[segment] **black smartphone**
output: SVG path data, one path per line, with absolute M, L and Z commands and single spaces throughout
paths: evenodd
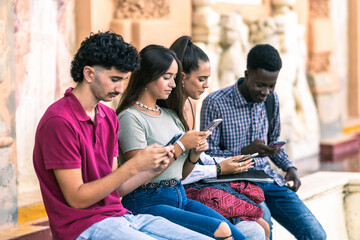
M 275 142 L 271 142 L 268 146 L 273 147 L 281 147 L 286 144 L 286 141 L 273 141 Z
M 173 145 L 175 142 L 181 138 L 183 134 L 181 133 L 174 135 L 173 137 L 165 146 Z
M 222 119 L 215 119 L 207 125 L 202 131 L 211 131 L 223 121 Z

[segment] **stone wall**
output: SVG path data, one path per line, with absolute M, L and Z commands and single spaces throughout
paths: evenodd
M 71 60 L 75 43 L 74 14 L 74 0 L 53 0 L 49 1 L 15 1 L 15 16 L 16 20 L 15 33 L 15 43 L 16 53 L 15 58 L 16 80 L 16 116 L 18 177 L 18 193 L 33 191 L 38 189 L 38 181 L 33 169 L 32 156 L 36 127 L 41 117 L 48 106 L 63 95 L 66 88 L 71 85 L 71 80 L 69 72 Z
M 229 8 L 227 12 L 223 9 L 220 13 L 212 1 L 194 1 L 193 38 L 208 54 L 211 60 L 212 70 L 209 92 L 234 84 L 239 77 L 243 77 L 246 66 L 246 57 L 248 52 L 253 45 L 261 43 L 268 43 L 278 49 L 283 61 L 283 66 L 278 79 L 276 89 L 280 99 L 280 112 L 282 124 L 282 129 L 280 139 L 289 141 L 285 148 L 298 166 L 301 172 L 316 171 L 320 166 L 318 157 L 320 141 L 320 134 L 318 114 L 308 83 L 306 66 L 307 60 L 306 33 L 306 27 L 298 23 L 297 13 L 292 9 L 295 1 L 291 0 L 283 1 L 271 0 L 259 4 L 256 12 L 253 6 L 239 4 Z M 253 13 L 260 13 L 256 18 L 242 10 L 253 7 Z M 202 99 L 206 96 L 207 91 L 197 104 L 201 105 Z M 263 15 L 268 9 L 272 11 L 267 15 Z
M 14 7 L 11 1 L 1 1 L 0 4 L 0 232 L 14 227 L 17 223 L 17 196 L 16 179 L 17 175 L 16 150 L 16 146 L 15 141 L 16 137 L 15 124 L 15 94 L 14 71 L 14 17 L 12 14 Z

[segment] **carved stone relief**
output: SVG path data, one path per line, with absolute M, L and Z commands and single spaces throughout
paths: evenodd
M 330 0 L 318 0 L 314 1 L 309 1 L 310 18 L 326 18 L 330 16 Z
M 150 19 L 167 18 L 170 13 L 170 4 L 169 0 L 115 0 L 115 18 L 120 19 Z
M 309 73 L 312 74 L 318 73 L 327 72 L 330 70 L 330 57 L 331 53 L 330 52 L 326 52 L 324 53 L 310 53 L 308 59 L 308 64 L 307 68 Z
M 331 52 L 321 52 L 323 53 L 317 52 L 313 52 L 309 54 L 308 63 L 308 69 L 312 74 L 326 72 L 330 69 L 330 64 Z M 323 18 L 329 18 L 330 16 L 330 0 L 319 0 L 315 1 L 309 1 L 309 11 L 310 21 L 312 20 L 310 19 Z M 310 36 L 310 39 L 313 39 L 317 36 Z
M 229 86 L 235 83 L 237 79 L 243 76 L 246 68 L 246 56 L 249 49 L 249 42 L 248 38 L 249 32 L 248 27 L 243 21 L 242 16 L 238 13 L 231 13 L 221 17 L 220 25 L 221 24 L 220 44 L 223 50 L 220 56 L 219 67 L 219 87 L 222 88 Z

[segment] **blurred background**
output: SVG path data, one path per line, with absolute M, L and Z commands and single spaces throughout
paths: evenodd
M 74 84 L 69 73 L 71 60 L 81 42 L 92 32 L 111 30 L 121 35 L 139 50 L 149 44 L 159 44 L 169 47 L 178 36 L 188 35 L 209 55 L 212 67 L 210 87 L 197 103 L 199 111 L 202 100 L 208 93 L 235 83 L 243 74 L 246 67 L 246 56 L 251 47 L 259 43 L 269 43 L 279 50 L 283 63 L 276 87 L 280 100 L 280 110 L 282 125 L 281 140 L 287 140 L 286 149 L 298 168 L 303 181 L 303 186 L 299 194 L 320 219 L 330 239 L 360 239 L 359 221 L 360 207 L 360 156 L 360 1 L 356 0 L 0 0 L 0 239 L 27 239 L 22 236 L 40 233 L 45 234 L 43 239 L 50 239 L 37 178 L 33 169 L 32 156 L 36 126 L 47 107 L 62 96 L 66 89 Z M 292 239 L 280 226 L 275 225 L 275 239 Z M 16 230 L 28 223 L 29 230 L 19 234 Z M 116 98 L 109 106 L 115 108 L 120 100 Z M 326 217 L 331 208 L 334 219 Z

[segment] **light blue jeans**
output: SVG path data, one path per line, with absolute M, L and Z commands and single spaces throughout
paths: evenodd
M 226 222 L 231 229 L 232 235 L 235 240 L 243 240 L 247 238 L 232 224 L 225 218 L 214 210 L 196 201 L 187 198 L 182 184 L 170 187 L 161 185 L 160 187 L 154 188 L 140 188 L 126 195 L 122 199 L 123 206 L 136 214 L 149 214 L 163 217 L 177 224 L 208 236 L 212 238 L 222 221 Z
M 109 217 L 93 225 L 79 235 L 75 240 L 127 240 L 131 239 L 152 240 L 156 239 L 165 240 L 179 240 L 188 239 L 195 240 L 199 239 L 204 240 L 210 240 L 211 238 L 196 232 L 177 225 L 161 217 L 158 217 L 146 214 L 140 214 L 135 216 L 131 214 L 127 214 L 120 217 Z
M 255 221 L 240 221 L 236 223 L 235 222 L 235 226 L 247 239 L 248 240 L 265 240 L 265 232 L 263 228 Z
M 285 186 L 281 187 L 274 183 L 256 183 L 263 189 L 265 196 L 265 203 L 260 204 L 264 210 L 263 219 L 267 221 L 271 230 L 272 228 L 271 216 L 280 224 L 284 227 L 299 240 L 326 240 L 326 233 L 319 222 L 294 191 Z

